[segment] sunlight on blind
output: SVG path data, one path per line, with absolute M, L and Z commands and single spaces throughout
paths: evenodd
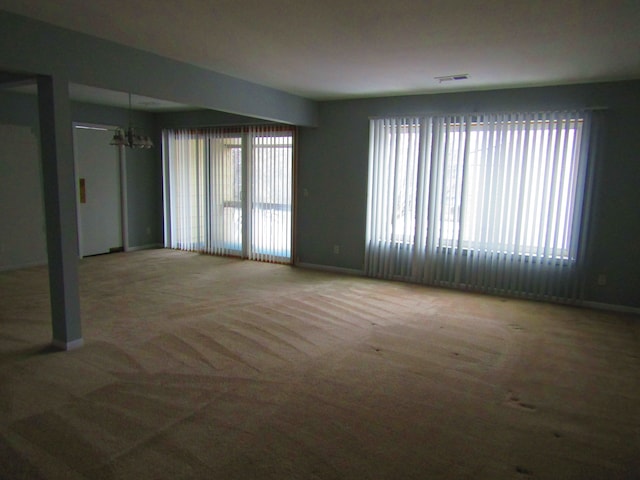
M 550 113 L 507 113 L 377 119 L 371 121 L 366 261 L 368 275 L 504 293 L 523 294 L 545 297 L 571 298 L 576 295 L 575 266 L 577 262 L 587 167 L 587 145 L 590 117 L 586 112 L 554 112 Z
M 218 129 L 183 130 L 164 130 L 163 145 L 165 209 L 165 243 L 166 247 L 224 255 L 235 255 L 263 261 L 290 263 L 292 244 L 292 231 L 293 131 L 272 127 L 253 127 L 240 130 Z
M 248 133 L 251 140 L 250 171 L 251 196 L 250 200 L 252 221 L 249 236 L 251 244 L 249 258 L 266 261 L 274 261 L 280 257 L 290 258 L 291 252 L 292 226 L 292 184 L 293 136 L 279 131 L 252 128 Z

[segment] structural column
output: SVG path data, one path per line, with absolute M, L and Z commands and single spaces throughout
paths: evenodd
M 67 80 L 56 77 L 38 76 L 38 87 L 41 151 L 44 191 L 46 228 L 51 304 L 53 338 L 52 342 L 55 347 L 66 350 L 82 346 L 78 273 L 78 230 L 76 208 L 76 197 L 71 114 Z

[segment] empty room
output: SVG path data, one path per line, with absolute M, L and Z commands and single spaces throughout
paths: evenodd
M 640 157 L 640 3 L 624 0 L 512 2 L 488 1 L 160 1 L 0 0 L 0 465 L 0 479 L 640 479 Z

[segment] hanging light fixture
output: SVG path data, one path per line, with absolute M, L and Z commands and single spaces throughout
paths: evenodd
M 113 137 L 109 145 L 122 146 L 137 149 L 147 149 L 153 147 L 153 143 L 150 137 L 137 133 L 131 122 L 132 112 L 131 97 L 131 93 L 129 93 L 129 124 L 127 128 L 117 128 Z

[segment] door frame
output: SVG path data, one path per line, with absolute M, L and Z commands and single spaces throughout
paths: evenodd
M 117 127 L 110 125 L 97 124 L 86 122 L 72 122 L 73 132 L 74 174 L 75 178 L 76 200 L 76 213 L 78 228 L 78 258 L 83 259 L 82 251 L 83 241 L 82 237 L 79 182 L 79 170 L 77 146 L 76 135 L 76 127 L 83 127 L 93 129 L 107 131 L 115 131 Z M 127 208 L 127 194 L 126 155 L 124 146 L 119 146 L 117 149 L 119 172 L 121 226 L 123 250 L 126 252 L 129 251 L 129 238 Z

